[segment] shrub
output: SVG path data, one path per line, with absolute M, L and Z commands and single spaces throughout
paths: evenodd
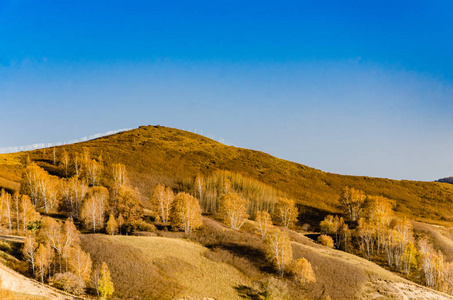
M 292 262 L 291 270 L 294 276 L 295 281 L 301 284 L 309 283 L 312 282 L 316 282 L 315 274 L 313 271 L 311 264 L 305 258 L 301 258 L 296 260 Z
M 139 231 L 152 232 L 156 232 L 156 227 L 152 224 L 150 224 L 141 219 L 137 220 L 136 220 L 131 223 L 132 226 L 134 231 Z
M 49 284 L 57 288 L 76 295 L 81 295 L 85 293 L 85 282 L 81 278 L 74 274 L 70 272 L 64 273 L 57 273 L 49 279 Z
M 332 237 L 331 237 L 327 235 L 320 235 L 317 240 L 318 242 L 319 243 L 327 247 L 332 248 L 333 248 L 334 244 Z

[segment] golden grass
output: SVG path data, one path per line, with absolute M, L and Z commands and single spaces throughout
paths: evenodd
M 190 297 L 198 298 L 207 297 L 218 299 L 240 299 L 234 287 L 241 284 L 250 285 L 250 280 L 234 268 L 226 264 L 212 261 L 202 255 L 208 250 L 202 246 L 185 240 L 158 237 L 114 236 L 86 235 L 81 238 L 84 249 L 89 251 L 96 265 L 104 260 L 108 263 L 116 289 L 115 297 L 132 297 L 137 296 L 149 299 L 168 299 Z M 153 289 L 157 280 L 160 285 L 159 289 Z M 125 271 L 134 277 L 129 281 Z M 115 253 L 111 253 L 111 249 L 115 249 Z M 123 270 L 125 263 L 127 269 Z M 150 285 L 150 290 L 145 286 Z M 156 272 L 149 272 L 150 269 Z

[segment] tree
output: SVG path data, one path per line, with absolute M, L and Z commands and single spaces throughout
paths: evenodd
M 71 218 L 68 218 L 65 222 L 63 226 L 63 244 L 62 253 L 66 260 L 66 271 L 68 271 L 68 261 L 70 257 L 69 257 L 71 253 L 70 252 L 71 247 L 77 245 L 81 242 L 80 241 L 79 237 L 80 233 L 75 226 Z
M 276 210 L 276 217 L 278 221 L 283 227 L 288 228 L 294 224 L 297 220 L 298 214 L 298 210 L 295 204 L 294 200 L 286 198 L 279 198 L 278 200 Z
M 374 225 L 363 218 L 362 217 L 359 221 L 359 225 L 357 228 L 357 234 L 359 238 L 359 243 L 361 252 L 362 252 L 363 257 L 369 260 L 371 256 L 374 252 L 375 238 L 376 229 Z
M 275 230 L 270 231 L 266 237 L 265 246 L 266 256 L 269 261 L 273 263 L 282 276 L 283 276 L 285 268 L 288 266 L 292 259 L 292 250 L 290 240 L 286 233 L 278 229 L 273 229 Z
M 400 257 L 402 268 L 408 277 L 412 269 L 416 269 L 418 266 L 417 255 L 418 257 L 418 252 L 415 246 L 412 242 L 408 242 L 404 251 L 401 257 Z
M 173 202 L 173 205 L 171 209 L 170 219 L 173 226 L 182 229 L 187 233 L 191 233 L 194 229 L 195 230 L 202 226 L 202 222 L 201 209 L 198 200 L 192 196 L 183 192 L 179 192 L 176 196 Z
M 70 162 L 70 158 L 68 152 L 65 150 L 64 150 L 61 158 L 61 162 L 64 168 L 65 172 L 65 178 L 68 178 L 68 170 Z
M 84 203 L 82 208 L 82 212 L 81 216 L 83 221 L 86 228 L 95 232 L 100 229 L 104 227 L 105 208 L 105 204 L 108 198 L 108 190 L 103 187 L 95 187 L 90 191 L 88 199 Z
M 58 256 L 58 260 L 60 273 L 62 272 L 62 258 L 65 245 L 65 238 L 63 233 L 61 224 L 54 219 L 50 217 L 45 217 L 42 221 L 40 235 L 44 241 L 44 242 L 48 242 L 50 246 L 54 249 Z
M 69 261 L 70 271 L 77 275 L 78 277 L 82 278 L 85 282 L 89 282 L 91 277 L 92 267 L 92 261 L 90 255 L 85 252 L 81 249 L 79 245 L 71 248 L 70 251 L 70 259 Z
M 153 211 L 161 221 L 165 223 L 169 221 L 169 217 L 170 213 L 171 205 L 175 197 L 173 192 L 170 187 L 165 188 L 165 186 L 161 184 L 158 184 L 153 191 L 152 200 Z
M 205 182 L 204 177 L 202 174 L 198 174 L 195 178 L 194 183 L 195 194 L 198 198 L 199 199 L 202 206 L 205 206 L 204 196 L 205 188 Z M 208 207 L 202 207 L 207 211 L 210 211 Z
M 41 278 L 41 282 L 44 282 L 44 278 L 48 273 L 51 260 L 51 257 L 49 256 L 50 250 L 49 252 L 49 247 L 50 247 L 47 243 L 45 244 L 41 243 L 43 244 L 40 244 L 36 252 L 35 258 L 36 260 L 37 271 L 37 275 Z
M 87 182 L 92 186 L 99 186 L 101 178 L 102 170 L 102 165 L 95 160 L 91 159 L 86 162 L 86 166 Z
M 113 214 L 110 214 L 109 219 L 106 225 L 106 232 L 111 235 L 118 233 L 118 225 Z
M 122 228 L 125 223 L 124 219 L 121 213 L 120 213 L 117 219 L 117 224 L 119 231 L 120 234 L 122 234 Z
M 225 218 L 226 223 L 230 228 L 238 230 L 242 226 L 249 216 L 247 213 L 247 209 L 246 207 L 247 201 L 239 196 L 238 194 L 234 193 L 229 193 L 223 195 L 221 199 L 221 206 L 223 214 L 224 220 Z
M 271 229 L 273 226 L 270 214 L 268 212 L 262 211 L 258 211 L 256 214 L 255 223 L 256 221 L 259 230 L 262 237 L 265 237 L 269 229 Z
M 353 188 L 345 187 L 342 194 L 340 199 L 343 206 L 348 216 L 351 221 L 357 221 L 361 218 L 362 211 L 366 197 L 364 192 Z
M 32 269 L 32 272 L 34 275 L 35 271 L 35 256 L 38 245 L 35 239 L 32 235 L 28 235 L 26 238 L 24 245 L 22 249 L 22 253 L 25 259 L 30 265 Z
M 98 281 L 98 285 L 97 288 L 100 293 L 102 298 L 106 298 L 110 296 L 114 293 L 114 287 L 113 283 L 111 279 L 110 272 L 106 263 L 104 262 L 103 261 L 100 273 L 100 277 Z
M 139 200 L 141 196 L 137 189 L 133 189 L 126 186 L 122 186 L 118 191 L 117 198 L 117 210 L 116 208 L 117 215 L 122 214 L 126 222 L 132 222 L 139 219 L 143 214 L 143 208 Z
M 127 177 L 125 165 L 119 163 L 117 164 L 113 164 L 112 167 L 112 171 L 113 179 L 114 189 L 118 190 L 120 188 L 126 185 L 127 183 Z
M 293 261 L 291 270 L 294 275 L 294 277 L 295 281 L 303 285 L 307 283 L 316 282 L 316 277 L 311 265 L 305 258 L 301 258 L 294 261 Z
M 53 164 L 56 165 L 57 158 L 56 153 L 56 148 L 54 147 L 53 147 L 52 151 L 53 149 L 52 154 Z
M 40 214 L 36 212 L 35 208 L 32 204 L 30 198 L 26 195 L 22 195 L 21 200 L 21 215 L 23 226 L 23 230 L 25 231 L 30 222 L 36 221 L 40 218 Z
M 75 153 L 73 159 L 73 163 L 75 172 L 75 176 L 78 178 L 80 178 L 82 171 L 82 159 L 80 154 L 79 153 Z

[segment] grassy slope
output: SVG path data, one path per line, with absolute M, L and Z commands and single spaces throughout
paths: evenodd
M 95 264 L 100 264 L 103 260 L 108 263 L 117 292 L 114 296 L 122 298 L 131 298 L 135 296 L 145 297 L 149 299 L 176 299 L 184 297 L 193 297 L 198 299 L 204 296 L 219 299 L 239 299 L 234 287 L 243 284 L 250 284 L 249 280 L 236 269 L 223 263 L 213 262 L 202 255 L 207 249 L 197 244 L 180 239 L 174 239 L 162 237 L 111 236 L 99 235 L 83 235 L 82 240 L 82 247 L 91 254 Z
M 303 165 L 280 159 L 261 152 L 224 145 L 202 136 L 181 130 L 157 126 L 144 126 L 137 129 L 82 143 L 58 147 L 57 154 L 61 152 L 63 147 L 70 152 L 76 151 L 81 152 L 83 146 L 88 147 L 93 156 L 103 153 L 103 159 L 108 162 L 122 162 L 127 166 L 133 185 L 138 186 L 144 196 L 149 196 L 155 184 L 160 182 L 178 188 L 189 182 L 199 171 L 206 174 L 218 169 L 222 169 L 239 172 L 273 186 L 285 192 L 307 208 L 307 216 L 319 210 L 330 212 L 338 212 L 338 200 L 342 189 L 346 186 L 351 186 L 365 191 L 369 194 L 382 195 L 394 200 L 394 207 L 398 212 L 409 215 L 413 219 L 424 221 L 451 221 L 453 213 L 453 185 L 433 182 L 400 181 L 378 178 L 338 175 L 320 171 Z M 27 153 L 0 155 L 0 185 L 2 185 L 2 178 L 8 180 L 9 188 L 13 187 L 11 182 L 20 180 L 20 161 Z M 28 152 L 33 159 L 41 160 L 41 165 L 46 166 L 50 171 L 59 172 L 49 165 L 50 151 L 45 149 Z
M 263 241 L 259 236 L 245 232 L 227 229 L 224 225 L 205 217 L 203 229 L 188 237 L 193 242 L 176 238 L 181 234 L 160 232 L 174 238 L 162 237 L 110 236 L 100 235 L 83 235 L 82 240 L 82 247 L 90 253 L 95 265 L 105 260 L 109 265 L 117 292 L 114 296 L 120 298 L 145 297 L 149 299 L 201 299 L 208 296 L 217 299 L 238 299 L 240 293 L 246 299 L 261 299 L 255 294 L 246 292 L 256 290 L 256 283 L 276 274 L 264 259 Z M 362 299 L 389 298 L 394 299 L 413 298 L 416 291 L 420 299 L 432 292 L 431 298 L 441 299 L 444 295 L 409 282 L 374 264 L 357 256 L 318 245 L 307 238 L 295 232 L 290 232 L 294 258 L 305 257 L 310 261 L 316 274 L 317 282 L 302 286 L 294 283 L 288 278 L 276 278 L 279 286 L 284 286 L 290 299 L 321 299 L 328 294 L 331 299 Z M 401 291 L 396 286 L 405 286 L 406 292 Z

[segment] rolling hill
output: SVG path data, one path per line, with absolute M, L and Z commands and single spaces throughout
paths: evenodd
M 105 162 L 125 164 L 133 186 L 138 187 L 144 197 L 150 197 L 155 184 L 161 183 L 182 190 L 189 187 L 197 173 L 210 174 L 216 170 L 227 170 L 239 173 L 267 184 L 285 193 L 296 200 L 302 209 L 302 218 L 308 219 L 315 218 L 316 222 L 327 213 L 339 213 L 339 198 L 343 188 L 347 186 L 362 190 L 371 195 L 381 195 L 393 200 L 393 208 L 399 213 L 415 220 L 440 223 L 452 221 L 453 212 L 453 185 L 437 182 L 402 181 L 362 176 L 348 176 L 329 173 L 296 163 L 274 157 L 262 152 L 225 145 L 200 135 L 185 131 L 161 126 L 142 126 L 136 129 L 80 143 L 56 147 L 57 158 L 65 150 L 70 153 L 81 152 L 85 146 L 95 158 L 100 155 Z M 32 151 L 0 155 L 0 186 L 10 190 L 18 189 L 22 171 L 22 162 L 29 156 L 52 174 L 61 174 L 61 168 L 52 165 L 52 154 L 50 149 L 41 149 Z

